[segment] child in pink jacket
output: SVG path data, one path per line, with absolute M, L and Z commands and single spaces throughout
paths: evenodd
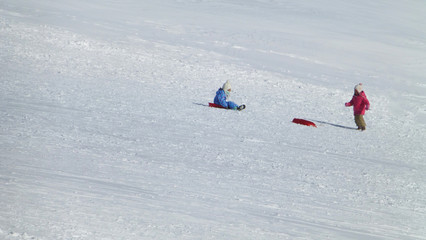
M 366 110 L 369 110 L 370 104 L 366 96 L 366 95 L 362 89 L 362 83 L 359 84 L 354 87 L 354 94 L 350 102 L 345 103 L 345 106 L 348 107 L 353 106 L 355 121 L 356 124 L 358 128 L 358 130 L 362 130 L 362 131 L 366 130 L 366 125 L 363 116 L 364 115 Z

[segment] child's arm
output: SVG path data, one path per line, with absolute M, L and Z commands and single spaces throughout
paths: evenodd
M 353 106 L 354 97 L 353 97 L 350 102 L 346 102 L 345 105 L 347 107 Z
M 369 100 L 365 97 L 364 96 L 365 107 L 366 105 L 365 109 L 368 110 L 369 110 L 370 106 Z
M 226 95 L 224 94 L 219 96 L 218 97 L 219 105 L 220 105 L 225 108 L 228 108 L 228 103 L 226 101 Z

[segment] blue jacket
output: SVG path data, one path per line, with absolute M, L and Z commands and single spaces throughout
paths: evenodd
M 223 106 L 224 108 L 233 109 L 237 109 L 238 107 L 238 105 L 231 101 L 226 102 L 226 96 L 225 92 L 221 87 L 216 93 L 216 95 L 214 99 L 214 103 Z

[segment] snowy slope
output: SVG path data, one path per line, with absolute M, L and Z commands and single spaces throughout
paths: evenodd
M 208 0 L 123 1 L 7 0 L 0 3 L 0 239 L 426 239 L 426 179 L 425 174 L 426 70 L 426 2 L 413 0 L 389 3 L 385 1 L 306 1 L 241 0 L 233 1 Z M 367 132 L 356 132 L 351 108 L 345 108 L 344 103 L 352 97 L 353 85 L 362 82 L 373 109 L 366 113 Z M 239 112 L 207 108 L 216 91 L 227 79 L 233 83 L 232 100 L 247 104 L 247 109 Z M 307 127 L 291 123 L 296 116 L 317 122 L 318 128 Z

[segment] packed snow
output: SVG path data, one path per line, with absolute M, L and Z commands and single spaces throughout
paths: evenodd
M 161 1 L 113 0 L 1 0 L 0 8 L 0 239 L 10 240 L 29 239 L 45 240 L 60 239 L 361 239 L 426 239 L 426 14 L 426 2 L 421 0 L 392 1 L 378 0 L 298 0 L 165 0 Z M 353 96 L 353 87 L 361 82 L 372 106 L 365 116 L 367 131 L 356 131 L 352 109 L 343 105 Z M 232 83 L 231 101 L 248 106 L 242 111 L 208 108 L 216 92 L 227 79 Z M 301 118 L 315 122 L 318 128 L 292 124 L 292 118 Z

